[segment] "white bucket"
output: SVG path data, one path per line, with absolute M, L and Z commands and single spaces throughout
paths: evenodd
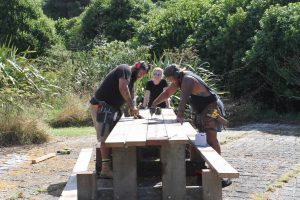
M 207 140 L 206 133 L 202 132 L 198 133 L 195 135 L 195 145 L 205 147 L 203 146 L 207 146 Z

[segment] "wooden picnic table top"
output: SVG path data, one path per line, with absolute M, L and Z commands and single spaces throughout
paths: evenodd
M 132 117 L 122 117 L 111 132 L 105 142 L 106 147 L 119 147 L 140 146 L 155 145 L 159 145 L 167 143 L 172 144 L 186 144 L 189 140 L 189 136 L 193 138 L 197 131 L 187 122 L 181 124 L 176 121 L 176 115 L 172 109 L 162 109 L 161 115 L 155 115 L 151 116 L 149 110 L 144 109 L 140 110 L 140 114 L 145 118 L 141 119 L 135 119 Z

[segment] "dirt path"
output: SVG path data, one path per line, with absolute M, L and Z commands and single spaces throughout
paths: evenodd
M 224 199 L 232 200 L 241 199 L 251 199 L 257 197 L 267 197 L 258 199 L 300 199 L 300 173 L 294 174 L 286 183 L 284 182 L 281 187 L 275 187 L 272 191 L 268 191 L 272 183 L 278 183 L 279 178 L 285 174 L 294 170 L 299 165 L 300 170 L 300 126 L 296 126 L 277 124 L 250 124 L 225 131 L 219 134 L 219 139 L 222 145 L 222 154 L 241 174 L 240 178 L 233 181 L 233 185 L 224 189 Z M 0 148 L 0 199 L 29 199 L 33 200 L 48 199 L 58 199 L 66 183 L 75 163 L 81 149 L 94 147 L 96 139 L 94 135 L 89 136 L 75 137 L 68 138 L 60 137 L 54 139 L 46 144 L 22 147 Z M 32 165 L 31 158 L 38 157 L 65 148 L 65 147 L 72 148 L 71 154 L 67 155 L 58 155 L 48 160 Z M 94 166 L 92 162 L 89 168 L 93 169 Z
M 96 136 L 89 135 L 91 136 L 73 137 L 68 138 L 62 137 L 56 138 L 50 141 L 49 143 L 40 145 L 33 145 L 22 147 L 0 148 L 0 199 L 28 199 L 32 200 L 49 199 L 58 199 L 62 191 L 75 164 L 80 151 L 83 148 L 90 148 L 95 146 Z M 54 157 L 36 164 L 31 164 L 31 159 L 50 153 L 55 152 L 66 147 L 72 149 L 70 155 L 57 155 Z

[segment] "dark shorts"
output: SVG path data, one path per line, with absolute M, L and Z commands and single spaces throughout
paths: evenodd
M 221 116 L 221 113 L 216 102 L 214 102 L 210 104 L 200 113 L 197 113 L 195 117 L 195 124 L 199 132 L 203 132 L 214 131 L 221 132 L 222 125 L 214 118 L 210 116 L 215 112 L 215 109 Z

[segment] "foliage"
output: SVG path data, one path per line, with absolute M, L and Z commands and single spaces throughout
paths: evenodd
M 179 64 L 181 68 L 185 68 L 188 70 L 192 71 L 197 74 L 209 85 L 216 90 L 217 83 L 219 82 L 218 77 L 211 72 L 207 63 L 201 61 L 194 50 L 190 48 L 179 50 L 180 49 L 169 50 L 165 50 L 161 56 L 154 57 L 152 62 L 153 68 L 158 67 L 164 68 L 173 63 Z M 153 70 L 151 70 L 146 77 L 137 83 L 137 102 L 138 104 L 143 102 L 143 96 L 144 98 L 146 84 L 148 80 L 152 79 L 152 74 Z M 180 94 L 178 90 L 175 94 L 170 97 L 171 102 L 171 106 L 175 108 L 175 112 L 177 112 L 177 108 L 180 100 Z M 189 108 L 187 105 L 185 114 L 188 119 L 190 116 Z
M 276 99 L 286 98 L 288 100 L 300 101 L 300 62 L 299 58 L 300 54 L 300 20 L 299 16 L 300 8 L 300 3 L 293 3 L 286 6 L 278 6 L 280 5 L 273 6 L 265 12 L 260 22 L 261 28 L 254 37 L 254 43 L 252 49 L 247 52 L 245 61 L 254 74 L 258 77 L 255 81 L 259 80 L 259 84 L 264 84 L 264 88 L 258 93 L 264 98 L 265 102 L 270 96 L 264 95 L 265 91 L 271 91 L 272 96 Z
M 211 6 L 207 12 L 199 18 L 197 29 L 192 38 L 193 43 L 197 48 L 202 59 L 209 62 L 217 74 L 228 73 L 233 69 L 235 70 L 243 66 L 242 59 L 248 49 L 250 49 L 253 42 L 251 38 L 252 38 L 259 27 L 259 21 L 266 9 L 273 5 L 278 3 L 282 4 L 286 4 L 290 2 L 295 2 L 295 0 L 290 0 L 286 1 L 280 0 L 259 0 L 255 1 L 251 0 L 217 0 Z
M 42 54 L 46 49 L 55 43 L 58 42 L 53 22 L 44 15 L 39 0 L 11 0 L 9 1 L 0 1 L 0 28 L 0 42 L 2 43 L 11 37 L 11 41 L 20 51 L 24 51 L 27 49 L 36 50 L 38 54 Z
M 49 50 L 46 57 L 42 58 L 43 62 L 40 67 L 45 71 L 45 77 L 52 79 L 57 84 L 61 86 L 64 90 L 76 93 L 82 95 L 86 94 L 91 95 L 99 83 L 105 75 L 117 65 L 124 63 L 131 65 L 139 60 L 148 60 L 149 57 L 148 48 L 144 46 L 134 47 L 128 41 L 127 43 L 115 41 L 94 48 L 90 51 L 82 51 L 74 52 L 66 50 L 61 47 L 57 47 L 53 49 Z
M 30 117 L 27 113 L 23 112 L 11 112 L 14 108 L 8 109 L 9 112 L 0 112 L 0 146 L 5 146 L 25 144 L 39 144 L 48 141 L 49 137 L 47 132 L 48 128 L 45 124 L 38 119 L 33 117 Z
M 109 42 L 115 40 L 126 41 L 131 38 L 134 32 L 133 21 L 140 19 L 141 14 L 146 13 L 150 9 L 151 1 L 127 0 L 126 1 L 120 0 L 96 0 L 91 3 L 80 17 L 81 20 L 79 29 L 74 29 L 76 35 L 81 35 L 84 40 L 92 40 L 95 38 L 101 38 L 101 40 L 106 40 Z
M 72 126 L 76 127 L 81 126 L 92 125 L 92 121 L 90 115 L 88 111 L 88 103 L 87 99 L 82 99 L 77 96 L 69 94 L 60 100 L 64 102 L 61 103 L 63 104 L 59 106 L 60 110 L 57 106 L 55 112 L 52 117 L 49 121 L 50 126 L 53 127 L 67 127 Z
M 50 17 L 54 19 L 65 18 L 69 19 L 70 18 L 80 15 L 84 9 L 90 2 L 90 0 L 75 0 L 77 1 L 71 0 L 63 0 L 65 1 L 57 0 L 42 0 L 43 9 L 45 14 Z
M 31 101 L 31 103 L 40 104 L 45 103 L 48 98 L 56 94 L 57 87 L 55 86 L 45 79 L 38 69 L 34 66 L 35 59 L 31 59 L 25 58 L 32 52 L 26 51 L 21 54 L 17 54 L 17 49 L 14 47 L 9 47 L 10 45 L 3 44 L 0 48 L 0 102 L 1 108 L 4 108 L 8 105 L 12 105 L 20 107 L 25 102 Z
M 136 23 L 137 30 L 135 38 L 142 44 L 150 45 L 153 51 L 160 54 L 165 49 L 179 48 L 191 34 L 195 31 L 196 27 L 196 23 L 199 17 L 207 10 L 209 5 L 207 0 L 196 1 L 194 0 L 183 0 L 175 1 L 167 1 L 159 6 L 153 9 L 148 13 L 144 15 L 140 21 Z

